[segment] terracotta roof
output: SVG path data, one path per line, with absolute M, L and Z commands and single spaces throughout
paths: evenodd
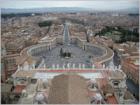
M 116 100 L 115 96 L 108 96 L 107 99 L 108 104 L 118 104 L 117 100 Z
M 16 94 L 21 94 L 23 89 L 25 89 L 26 86 L 24 85 L 16 85 L 14 91 L 12 91 Z
M 125 64 L 125 65 L 130 66 L 133 68 L 136 68 L 133 70 L 139 70 L 139 56 L 129 56 L 131 57 L 124 58 L 123 61 Z M 136 62 L 137 59 L 137 64 Z
M 48 100 L 49 104 L 89 104 L 90 101 L 88 97 L 88 92 L 86 88 L 87 88 L 86 80 L 82 77 L 77 75 L 70 74 L 66 75 L 68 74 L 63 74 L 58 76 L 57 76 L 52 80 L 52 84 L 49 94 Z

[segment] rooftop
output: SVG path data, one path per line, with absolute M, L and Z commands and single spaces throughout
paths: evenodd
M 24 85 L 16 85 L 16 87 L 15 87 L 13 92 L 16 94 L 21 94 L 23 89 L 25 89 L 26 86 Z
M 115 96 L 108 96 L 107 99 L 108 104 L 118 104 L 117 100 L 116 100 Z
M 33 77 L 35 72 L 37 71 L 30 70 L 32 71 L 28 71 L 20 70 L 21 71 L 16 71 L 16 73 L 12 76 L 19 77 Z
M 130 92 L 128 91 L 126 91 L 124 97 L 124 99 L 127 99 L 125 100 L 129 99 L 133 99 L 134 98 Z
M 12 85 L 10 84 L 2 83 L 1 86 L 1 92 L 3 93 L 7 93 L 11 92 Z
M 120 71 L 118 73 L 118 70 L 116 70 L 110 73 L 112 74 L 110 75 L 111 79 L 120 79 L 125 78 L 125 74 L 124 73 Z
M 89 104 L 90 101 L 89 100 L 87 94 L 88 96 L 88 92 L 86 88 L 87 88 L 86 80 L 82 77 L 77 75 L 69 74 L 70 75 L 61 74 L 63 75 L 56 76 L 52 81 L 52 85 L 50 90 L 49 99 L 48 97 L 49 103 L 50 104 Z

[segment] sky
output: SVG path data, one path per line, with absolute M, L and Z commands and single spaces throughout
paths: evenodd
M 117 9 L 134 8 L 138 8 L 139 6 L 139 0 L 80 0 L 82 1 L 78 0 L 74 0 L 76 1 L 72 0 L 73 1 L 66 0 L 55 0 L 57 1 L 52 0 L 48 1 L 50 0 L 0 0 L 0 7 L 3 8 L 21 8 L 19 9 L 24 8 L 36 8 L 53 7 L 79 7 L 90 8 L 100 10 L 104 10 L 104 9 L 108 10 L 112 10 L 112 9 L 116 10 Z

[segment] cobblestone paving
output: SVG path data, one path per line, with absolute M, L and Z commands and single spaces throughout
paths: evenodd
M 53 67 L 54 64 L 55 68 L 58 64 L 60 68 L 63 68 L 63 64 L 65 68 L 68 67 L 68 63 L 69 65 L 69 67 L 73 67 L 74 65 L 72 64 L 75 64 L 75 67 L 79 68 L 80 65 L 80 67 L 84 67 L 88 68 L 91 67 L 91 63 L 92 64 L 90 59 L 89 56 L 95 57 L 100 56 L 96 54 L 95 56 L 93 53 L 85 51 L 82 49 L 74 45 L 68 45 L 70 46 L 64 45 L 60 45 L 56 47 L 51 50 L 46 52 L 42 52 L 42 54 L 40 54 L 45 60 L 46 67 Z M 66 50 L 66 52 L 70 52 L 71 53 L 71 57 L 69 58 L 64 58 L 60 57 L 60 51 L 61 47 L 65 53 Z

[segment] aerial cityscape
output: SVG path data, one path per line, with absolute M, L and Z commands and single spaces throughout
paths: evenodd
M 139 0 L 107 0 L 71 1 L 48 1 L 30 0 L 32 1 L 24 0 L 0 0 L 1 14 L 1 104 L 133 104 L 139 104 L 139 30 Z

